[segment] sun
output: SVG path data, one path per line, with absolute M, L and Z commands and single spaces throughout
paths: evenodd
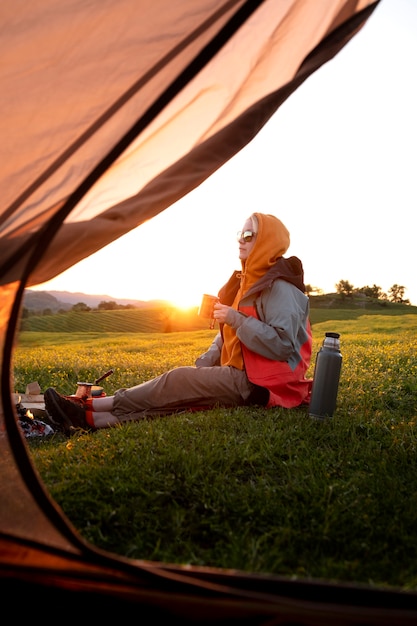
M 191 309 L 198 308 L 200 304 L 201 298 L 201 294 L 195 295 L 186 293 L 188 294 L 176 294 L 175 297 L 171 297 L 169 300 L 170 305 L 177 309 L 183 311 L 187 311 Z

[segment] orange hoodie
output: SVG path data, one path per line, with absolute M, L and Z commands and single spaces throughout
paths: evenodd
M 276 217 L 268 214 L 254 213 L 258 221 L 258 231 L 255 243 L 247 259 L 241 261 L 242 269 L 240 276 L 240 286 L 231 306 L 238 311 L 239 303 L 252 286 L 260 280 L 271 269 L 287 250 L 290 244 L 290 235 L 283 223 Z M 236 330 L 225 324 L 223 330 L 223 344 L 221 358 L 221 365 L 232 366 L 243 371 L 244 365 L 240 342 L 236 335 Z M 220 299 L 222 299 L 220 291 Z

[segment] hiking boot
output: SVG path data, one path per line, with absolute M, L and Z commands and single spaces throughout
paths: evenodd
M 48 388 L 44 393 L 45 408 L 51 420 L 60 425 L 63 429 L 65 434 L 69 436 L 74 433 L 74 429 L 93 430 L 87 423 L 85 413 L 85 405 L 81 403 L 70 400 L 58 394 L 54 388 Z

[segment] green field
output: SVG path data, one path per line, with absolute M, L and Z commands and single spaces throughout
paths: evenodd
M 60 435 L 28 441 L 33 460 L 53 498 L 85 539 L 101 548 L 136 559 L 203 565 L 305 578 L 317 578 L 415 590 L 417 586 L 417 319 L 414 308 L 405 307 L 399 312 L 320 311 L 322 322 L 312 310 L 314 353 L 319 349 L 325 330 L 340 331 L 343 363 L 335 418 L 320 424 L 309 419 L 307 409 L 264 409 L 258 407 L 210 410 L 138 422 L 94 433 L 78 433 L 69 440 Z M 14 357 L 15 388 L 21 390 L 37 379 L 43 388 L 54 385 L 61 393 L 73 393 L 78 379 L 92 380 L 111 367 L 115 373 L 102 383 L 107 393 L 140 382 L 169 368 L 193 362 L 217 332 L 203 329 L 195 331 L 162 333 L 93 332 L 21 332 Z
M 80 312 L 72 311 L 60 314 L 32 316 L 22 320 L 20 330 L 36 332 L 75 333 L 79 332 L 88 333 L 116 332 L 129 333 L 141 332 L 145 333 L 154 332 L 169 332 L 204 329 L 208 327 L 208 322 L 199 318 L 197 313 L 198 309 L 183 310 L 172 308 L 145 309 L 109 310 L 93 310 L 86 312 Z
M 166 307 L 153 309 L 103 310 L 93 310 L 86 312 L 79 312 L 73 311 L 61 314 L 32 316 L 21 320 L 21 331 L 34 332 L 72 333 L 102 333 L 109 332 L 132 333 L 141 332 L 145 333 L 160 332 L 165 333 L 208 329 L 208 322 L 199 318 L 197 307 L 186 310 Z M 331 319 L 336 321 L 347 319 L 353 320 L 368 315 L 395 316 L 400 315 L 417 314 L 417 307 L 388 303 L 369 303 L 364 307 L 360 306 L 350 307 L 346 304 L 344 308 L 336 308 L 325 300 L 320 302 L 320 306 L 314 306 L 314 297 L 310 317 L 312 325 Z

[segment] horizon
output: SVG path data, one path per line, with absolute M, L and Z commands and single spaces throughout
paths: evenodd
M 58 294 L 74 296 L 84 296 L 102 301 L 109 302 L 107 301 L 134 303 L 134 302 L 143 303 L 168 303 L 172 306 L 179 309 L 191 309 L 199 306 L 201 302 L 183 305 L 177 303 L 167 298 L 157 297 L 148 299 L 124 297 L 115 296 L 111 294 L 95 293 L 79 291 L 74 291 L 54 289 L 42 289 L 29 287 L 24 290 L 36 293 L 47 293 L 51 295 Z M 308 295 L 309 299 L 320 297 L 341 295 L 336 291 L 326 292 L 320 290 L 309 292 Z M 358 294 L 362 288 L 367 287 L 365 284 L 361 288 L 353 286 L 353 295 Z M 412 307 L 417 306 L 411 302 L 406 302 L 407 297 L 403 302 L 399 303 Z M 388 303 L 397 304 L 389 300 L 388 294 L 382 291 L 382 296 L 387 296 Z M 385 301 L 385 298 L 378 298 L 382 301 Z M 373 287 L 373 284 L 368 287 Z M 70 301 L 68 304 L 72 304 Z

